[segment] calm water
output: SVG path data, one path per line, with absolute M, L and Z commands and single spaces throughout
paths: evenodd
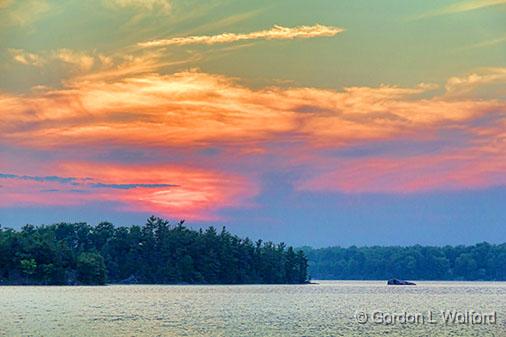
M 506 336 L 506 283 L 467 283 L 423 282 L 414 287 L 386 287 L 383 282 L 335 282 L 325 281 L 317 285 L 287 286 L 250 285 L 244 286 L 118 286 L 96 287 L 0 287 L 0 336 L 231 336 L 421 336 Z M 440 310 L 457 310 L 463 313 L 466 309 L 484 313 L 496 312 L 497 324 L 444 324 L 440 315 Z M 386 324 L 390 314 L 421 314 L 425 319 L 432 310 L 434 323 L 423 322 Z M 365 324 L 356 323 L 356 311 L 365 311 L 369 316 L 369 322 Z M 373 311 L 382 311 L 374 317 L 383 323 L 370 322 Z

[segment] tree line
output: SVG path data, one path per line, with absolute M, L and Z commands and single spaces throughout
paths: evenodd
M 182 221 L 173 225 L 161 218 L 150 217 L 143 226 L 117 227 L 107 221 L 94 226 L 83 223 L 62 223 L 45 226 L 26 225 L 19 230 L 0 228 L 0 284 L 45 284 L 49 285 L 80 284 L 128 283 L 161 284 L 193 283 L 204 284 L 244 284 L 248 283 L 295 284 L 304 283 L 308 280 L 307 271 L 307 259 L 302 251 L 296 251 L 282 243 L 276 244 L 259 240 L 255 242 L 231 234 L 224 228 L 218 232 L 213 226 L 206 229 L 194 230 L 186 227 Z
M 334 247 L 315 249 L 304 247 L 303 249 L 309 261 L 309 272 L 312 278 L 319 279 L 364 280 L 381 280 L 393 278 L 420 280 L 506 280 L 506 244 L 494 245 L 487 243 L 480 243 L 472 246 L 454 246 L 434 247 L 417 245 L 406 247 L 383 247 L 379 246 L 367 247 L 357 247 L 353 246 L 348 248 Z

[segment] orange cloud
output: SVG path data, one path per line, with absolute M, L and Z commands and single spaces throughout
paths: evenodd
M 291 111 L 275 111 L 267 106 L 244 102 L 243 98 L 251 97 L 251 91 L 233 84 L 229 79 L 195 72 L 187 72 L 168 76 L 152 75 L 128 79 L 112 83 L 83 81 L 73 84 L 65 90 L 51 91 L 37 97 L 7 97 L 3 99 L 9 104 L 9 116 L 2 130 L 1 140 L 34 146 L 58 146 L 62 141 L 84 143 L 108 140 L 123 144 L 140 143 L 144 145 L 178 145 L 205 143 L 211 141 L 249 139 L 262 139 L 275 132 L 285 132 L 295 129 Z M 21 126 L 29 120 L 34 127 L 27 129 Z
M 84 53 L 77 52 L 67 49 L 59 49 L 54 53 L 54 57 L 59 60 L 63 62 L 77 66 L 83 70 L 88 70 L 92 68 L 95 61 L 94 57 L 87 55 Z M 102 60 L 106 61 L 102 55 L 101 61 Z
M 37 182 L 32 188 L 26 181 L 2 187 L 1 202 L 79 203 L 99 200 L 117 202 L 127 209 L 154 211 L 171 216 L 190 218 L 213 217 L 218 209 L 242 205 L 259 192 L 255 177 L 270 168 L 289 170 L 295 167 L 304 167 L 306 177 L 297 184 L 298 190 L 339 191 L 350 193 L 389 192 L 407 193 L 437 189 L 476 188 L 504 183 L 506 149 L 506 105 L 500 99 L 456 98 L 445 95 L 428 97 L 435 85 L 421 84 L 412 88 L 390 86 L 345 88 L 341 91 L 312 88 L 289 88 L 271 87 L 252 89 L 241 85 L 231 78 L 194 71 L 166 75 L 154 74 L 137 74 L 121 80 L 113 73 L 96 73 L 94 77 L 79 77 L 67 82 L 63 89 L 41 90 L 29 95 L 0 94 L 0 144 L 38 150 L 78 149 L 84 153 L 91 148 L 110 147 L 120 148 L 163 149 L 191 152 L 205 147 L 224 148 L 231 146 L 219 159 L 219 165 L 197 156 L 181 162 L 180 166 L 131 164 L 127 165 L 87 163 L 65 163 L 44 169 L 59 175 L 79 178 L 79 186 L 85 193 L 73 191 L 71 186 L 54 188 L 50 182 Z M 351 148 L 358 144 L 407 139 L 422 141 L 438 139 L 438 133 L 447 130 L 465 132 L 469 144 L 453 144 L 452 151 L 442 149 L 430 154 L 404 154 L 396 158 L 372 154 L 362 158 L 334 158 L 324 155 L 322 151 Z M 81 180 L 88 176 L 102 187 L 93 189 Z M 135 188 L 122 189 L 114 188 L 110 184 L 135 184 Z M 147 187 L 146 184 L 174 184 L 178 187 Z M 275 159 L 264 162 L 246 158 L 260 158 L 265 155 Z M 277 143 L 289 144 L 281 148 L 270 147 Z M 41 190 L 59 190 L 55 192 L 36 192 Z M 55 198 L 47 198 L 48 193 L 54 193 Z
M 161 47 L 173 45 L 179 46 L 201 44 L 209 45 L 251 40 L 269 40 L 292 39 L 303 39 L 319 37 L 332 37 L 344 31 L 344 29 L 337 27 L 317 24 L 312 26 L 285 27 L 277 25 L 273 26 L 271 29 L 242 34 L 240 33 L 224 33 L 216 35 L 189 36 L 155 40 L 139 43 L 138 46 L 143 48 L 154 47 Z
M 111 81 L 83 78 L 68 82 L 66 89 L 52 90 L 28 96 L 2 95 L 0 112 L 5 117 L 0 125 L 0 142 L 36 147 L 56 147 L 66 144 L 88 144 L 106 141 L 124 145 L 131 144 L 146 146 L 200 146 L 216 142 L 243 143 L 259 142 L 279 137 L 297 137 L 307 142 L 324 146 L 335 146 L 368 139 L 387 139 L 419 133 L 438 126 L 470 120 L 486 114 L 504 110 L 503 102 L 496 100 L 447 100 L 442 97 L 420 99 L 416 96 L 434 88 L 423 84 L 414 88 L 383 86 L 378 88 L 356 87 L 338 91 L 309 88 L 280 88 L 272 87 L 255 90 L 238 85 L 232 78 L 192 71 L 168 75 L 151 74 Z

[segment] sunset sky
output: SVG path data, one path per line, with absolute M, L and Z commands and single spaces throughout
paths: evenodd
M 506 0 L 433 1 L 419 0 L 314 0 L 209 0 L 92 0 L 88 1 L 0 0 L 0 223 L 3 227 L 71 221 L 111 221 L 118 225 L 141 224 L 151 213 L 174 220 L 185 219 L 190 226 L 225 225 L 234 233 L 299 245 L 450 244 L 505 241 L 506 231 Z

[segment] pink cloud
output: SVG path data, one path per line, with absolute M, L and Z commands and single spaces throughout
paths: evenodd
M 487 145 L 483 147 L 469 148 L 449 152 L 445 151 L 438 153 L 404 157 L 381 157 L 373 156 L 365 158 L 334 161 L 334 168 L 330 168 L 299 183 L 297 189 L 302 190 L 353 193 L 410 193 L 440 190 L 452 190 L 477 189 L 506 184 L 506 144 L 502 143 L 491 147 Z
M 166 216 L 197 220 L 217 218 L 216 211 L 223 208 L 244 207 L 250 205 L 250 200 L 258 191 L 248 179 L 235 175 L 188 167 L 151 165 L 107 165 L 96 163 L 79 163 L 62 163 L 55 167 L 51 168 L 50 172 L 58 172 L 62 176 L 0 175 L 1 192 L 0 199 L 0 207 L 18 205 L 84 205 L 90 202 L 115 202 L 122 210 L 152 212 Z

